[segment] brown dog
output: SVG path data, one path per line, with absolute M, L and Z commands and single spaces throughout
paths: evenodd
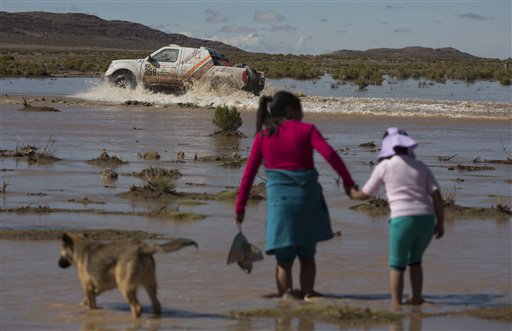
M 131 306 L 132 315 L 136 317 L 140 316 L 142 308 L 137 299 L 137 289 L 140 284 L 145 288 L 152 303 L 154 314 L 160 314 L 161 307 L 157 297 L 157 284 L 155 274 L 155 265 L 153 254 L 160 252 L 168 253 L 192 245 L 197 246 L 196 242 L 188 239 L 179 238 L 162 244 L 150 244 L 135 240 L 121 240 L 109 242 L 103 242 L 90 239 L 81 234 L 75 233 L 64 233 L 62 237 L 62 243 L 58 265 L 64 269 L 75 263 L 85 297 L 84 302 L 91 309 L 96 309 L 96 296 L 105 291 L 117 287 Z

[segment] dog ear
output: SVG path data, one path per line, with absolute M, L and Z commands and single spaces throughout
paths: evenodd
M 63 233 L 61 238 L 64 245 L 71 248 L 73 247 L 73 241 L 72 237 L 68 234 L 67 233 Z

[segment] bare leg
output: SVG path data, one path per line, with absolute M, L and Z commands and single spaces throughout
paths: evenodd
M 288 289 L 293 290 L 292 277 L 292 270 L 293 262 L 277 262 L 276 273 L 276 281 L 279 295 L 283 295 Z
M 300 259 L 300 282 L 302 295 L 310 294 L 314 294 L 314 287 L 316 275 L 316 265 L 314 257 L 309 258 L 304 258 Z
M 391 289 L 392 305 L 395 306 L 400 306 L 402 303 L 403 288 L 404 278 L 404 271 L 400 271 L 392 269 L 391 268 L 390 275 L 390 285 Z
M 409 267 L 412 294 L 408 301 L 408 303 L 415 305 L 421 305 L 424 301 L 422 294 L 423 277 L 422 266 L 423 265 L 419 264 L 415 265 Z

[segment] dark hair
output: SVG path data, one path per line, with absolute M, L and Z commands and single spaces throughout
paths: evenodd
M 397 156 L 398 155 L 407 155 L 408 153 L 408 148 L 406 147 L 400 146 L 396 146 L 393 148 Z
M 269 136 L 277 133 L 278 127 L 284 119 L 295 119 L 299 120 L 302 119 L 302 108 L 300 100 L 298 97 L 291 93 L 286 91 L 280 91 L 275 93 L 273 97 L 267 96 L 261 96 L 259 103 L 259 107 L 257 111 L 256 133 L 261 132 L 264 126 L 269 129 L 268 134 Z

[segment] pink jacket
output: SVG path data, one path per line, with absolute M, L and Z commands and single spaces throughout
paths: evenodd
M 255 177 L 262 160 L 265 160 L 266 169 L 298 170 L 314 168 L 313 150 L 318 151 L 324 158 L 342 178 L 345 187 L 353 187 L 354 183 L 350 174 L 344 163 L 338 154 L 325 140 L 316 127 L 312 124 L 296 120 L 286 120 L 279 127 L 277 135 L 267 136 L 259 133 L 255 136 L 249 158 L 243 175 L 241 180 L 240 187 L 237 198 L 235 211 L 237 214 L 244 213 L 249 194 Z

